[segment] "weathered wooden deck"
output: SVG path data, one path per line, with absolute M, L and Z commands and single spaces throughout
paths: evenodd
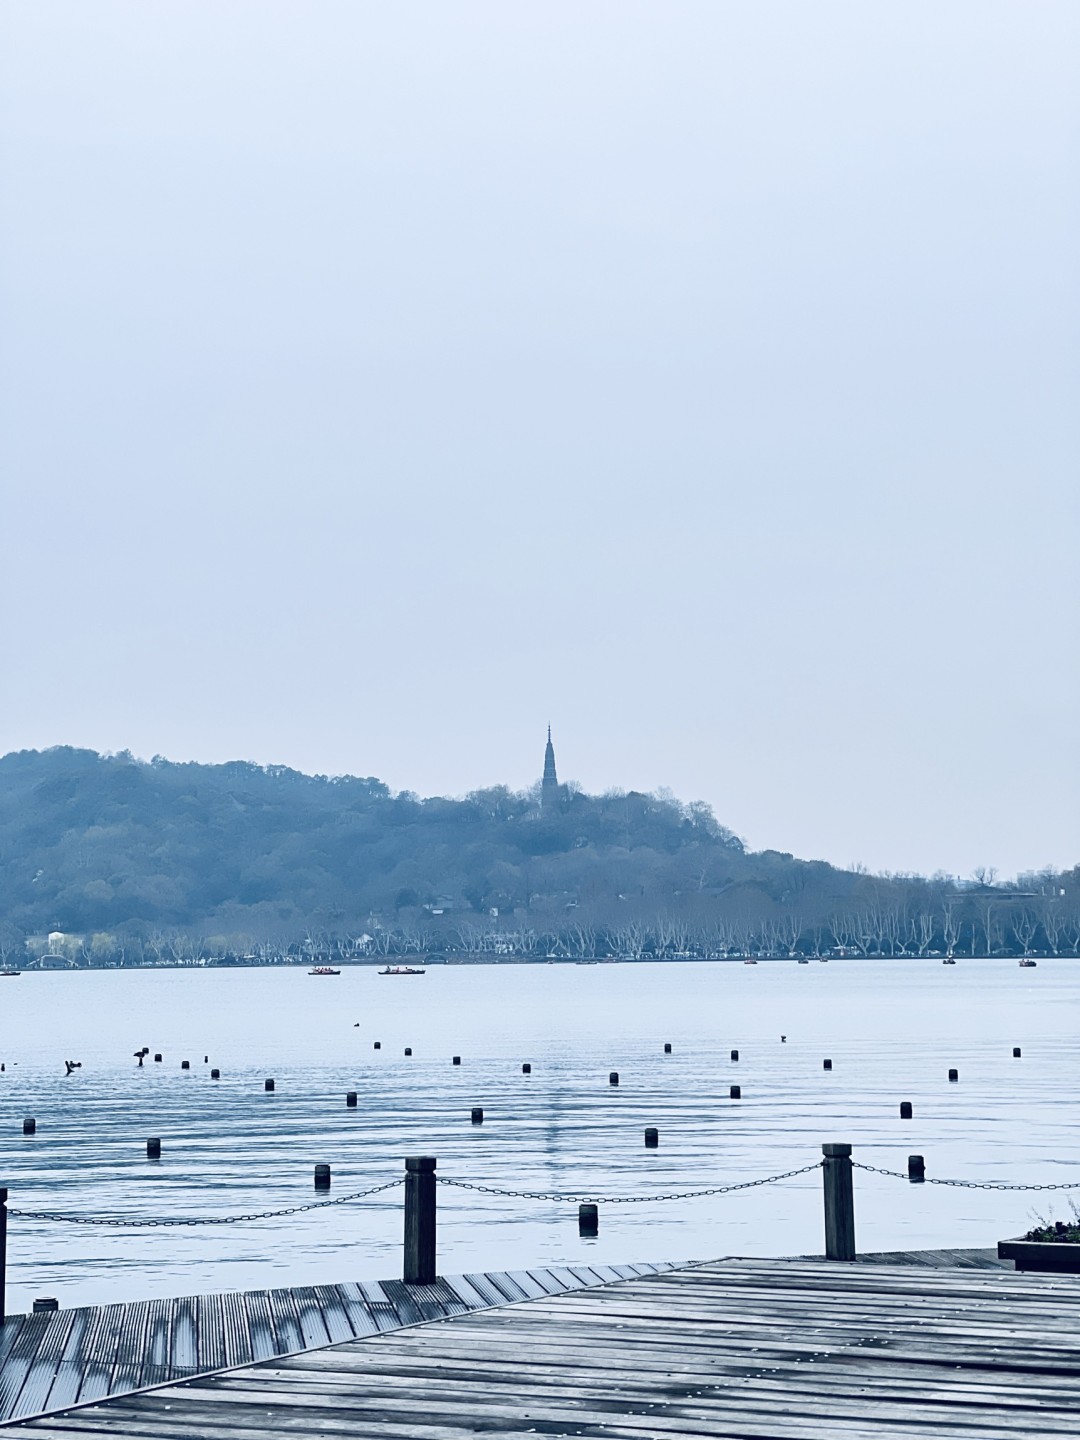
M 796 1261 L 727 1260 L 614 1283 L 359 1339 L 10 1427 L 10 1434 L 43 1440 L 112 1435 L 137 1440 L 340 1440 L 358 1436 L 405 1440 L 462 1440 L 479 1434 L 513 1440 L 540 1435 L 676 1440 L 680 1437 L 798 1440 L 910 1440 L 914 1436 L 990 1440 L 1074 1436 L 1080 1431 L 1080 1280 L 988 1270 Z
M 54 1411 L 186 1377 L 281 1357 L 309 1349 L 489 1307 L 511 1304 L 670 1268 L 663 1265 L 642 1264 L 630 1266 L 539 1267 L 531 1270 L 442 1277 L 431 1286 L 407 1286 L 397 1280 L 219 1294 L 11 1316 L 0 1330 L 0 1422 Z

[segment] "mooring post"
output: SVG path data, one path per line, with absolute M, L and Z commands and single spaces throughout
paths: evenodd
M 8 1191 L 6 1187 L 0 1187 L 0 1325 L 4 1324 L 6 1317 L 6 1270 L 7 1248 L 7 1205 Z
M 822 1145 L 825 1237 L 826 1259 L 841 1261 L 852 1261 L 856 1260 L 853 1191 L 852 1148 L 850 1144 L 832 1143 Z
M 909 1155 L 908 1160 L 908 1178 L 911 1183 L 923 1183 L 925 1180 L 925 1161 L 923 1155 Z
M 406 1284 L 431 1285 L 436 1279 L 436 1159 L 432 1157 L 408 1157 L 406 1161 L 404 1223 L 404 1268 L 403 1279 Z

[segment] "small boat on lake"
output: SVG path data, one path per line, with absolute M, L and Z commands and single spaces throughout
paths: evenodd
M 746 965 L 755 965 L 758 963 L 756 958 L 750 957 L 746 957 L 743 962 Z
M 956 961 L 955 958 L 946 956 L 942 960 L 942 965 L 956 965 Z
M 22 972 L 15 968 L 9 967 L 0 968 L 0 978 L 12 978 L 20 976 Z
M 319 966 L 313 968 L 308 972 L 309 976 L 336 976 L 341 974 L 340 970 L 327 966 Z
M 1020 968 L 1036 968 L 1037 963 L 1034 959 L 1027 957 L 1019 959 L 1019 964 Z
M 384 976 L 412 976 L 423 975 L 426 973 L 424 969 L 405 966 L 388 966 L 377 974 Z

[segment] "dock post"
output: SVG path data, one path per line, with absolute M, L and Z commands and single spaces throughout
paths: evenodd
M 410 1157 L 406 1159 L 404 1226 L 404 1264 L 403 1279 L 406 1284 L 429 1285 L 436 1281 L 436 1159 L 432 1157 Z
M 841 1261 L 852 1261 L 856 1259 L 853 1194 L 852 1148 L 850 1144 L 832 1143 L 823 1145 L 823 1180 L 826 1259 Z
M 4 1324 L 6 1317 L 6 1270 L 7 1248 L 7 1205 L 8 1191 L 6 1187 L 0 1187 L 0 1327 Z

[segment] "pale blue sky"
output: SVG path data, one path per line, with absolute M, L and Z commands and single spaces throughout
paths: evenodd
M 889 869 L 1020 869 L 1078 861 L 1078 161 L 1080 6 L 991 0 L 702 0 L 366 4 L 333 0 L 11 0 L 0 8 L 0 348 L 4 461 L 0 750 L 64 742 L 206 761 L 237 757 L 373 775 L 426 794 L 535 780 L 550 719 L 563 773 L 590 788 L 666 786 L 704 800 L 752 844 Z

